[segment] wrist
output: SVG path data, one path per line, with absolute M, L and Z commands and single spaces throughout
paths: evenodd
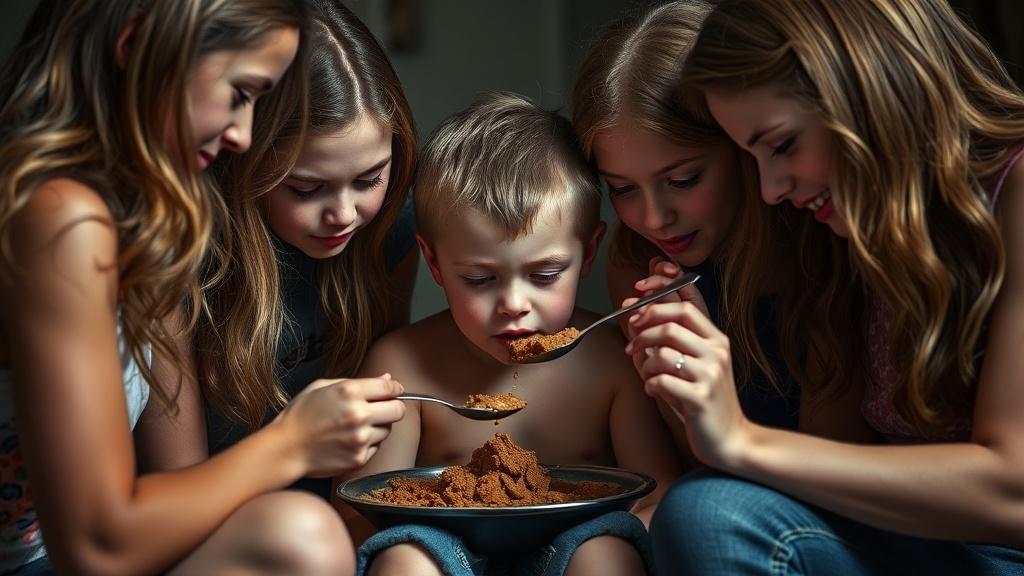
M 308 466 L 295 433 L 287 424 L 278 417 L 251 436 L 267 446 L 266 451 L 271 461 L 270 464 L 282 473 L 285 485 L 290 484 L 307 475 L 308 471 Z
M 764 428 L 744 418 L 730 437 L 726 448 L 723 452 L 722 470 L 740 476 L 745 476 L 755 467 L 758 460 L 758 453 L 762 445 L 762 437 L 765 430 Z

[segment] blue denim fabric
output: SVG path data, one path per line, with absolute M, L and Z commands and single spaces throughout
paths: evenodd
M 673 487 L 661 501 L 650 526 L 656 569 L 660 574 L 687 575 L 817 575 L 821 574 L 862 575 L 950 575 L 995 576 L 1024 574 L 1024 551 L 1002 547 L 923 539 L 883 531 L 804 504 L 772 489 L 751 482 L 705 470 L 689 474 Z
M 47 557 L 43 557 L 11 571 L 4 573 L 4 576 L 53 576 L 55 573 L 51 563 Z
M 641 522 L 632 514 L 625 512 L 612 512 L 576 526 L 560 534 L 549 544 L 531 553 L 506 556 L 490 557 L 478 554 L 469 549 L 459 537 L 442 529 L 420 525 L 402 525 L 382 530 L 368 539 L 358 551 L 356 575 L 366 575 L 374 555 L 389 547 L 403 543 L 416 543 L 426 549 L 433 557 L 446 576 L 495 576 L 500 575 L 559 576 L 563 574 L 576 550 L 586 541 L 596 536 L 607 535 L 617 536 L 633 544 L 647 566 L 651 566 L 651 550 L 648 533 Z

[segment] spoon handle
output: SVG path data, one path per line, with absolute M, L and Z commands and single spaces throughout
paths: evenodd
M 401 400 L 411 400 L 430 401 L 435 402 L 449 406 L 453 406 L 451 403 L 429 395 L 408 392 L 397 396 L 396 399 Z
M 614 311 L 595 322 L 582 331 L 578 338 L 596 326 L 604 323 L 659 299 L 671 293 L 697 281 L 700 277 L 699 273 L 687 272 L 682 277 L 654 293 L 640 299 L 636 302 L 630 305 Z

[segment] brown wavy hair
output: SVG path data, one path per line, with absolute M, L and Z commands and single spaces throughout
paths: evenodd
M 277 346 L 287 322 L 281 299 L 278 256 L 265 217 L 267 193 L 283 181 L 295 164 L 306 134 L 332 133 L 351 124 L 365 113 L 393 132 L 391 176 L 383 205 L 377 216 L 340 255 L 320 263 L 318 271 L 322 305 L 330 324 L 325 377 L 342 377 L 355 373 L 372 343 L 387 327 L 390 280 L 381 254 L 387 232 L 398 217 L 413 176 L 416 159 L 416 137 L 412 113 L 397 76 L 378 41 L 355 15 L 335 0 L 312 1 L 312 27 L 309 43 L 308 84 L 303 91 L 275 93 L 257 111 L 253 145 L 247 153 L 231 159 L 219 176 L 233 223 L 216 245 L 222 266 L 208 274 L 203 316 L 195 339 L 200 380 L 207 402 L 224 415 L 257 430 L 270 409 L 281 409 L 289 400 L 278 383 Z
M 594 44 L 578 73 L 573 98 L 573 122 L 585 156 L 593 163 L 593 143 L 601 132 L 610 129 L 627 117 L 643 128 L 683 147 L 699 148 L 728 142 L 734 152 L 740 174 L 735 221 L 730 232 L 715 248 L 711 256 L 723 269 L 722 308 L 724 327 L 745 353 L 737 357 L 741 368 L 741 384 L 749 379 L 751 359 L 774 384 L 776 376 L 756 336 L 754 310 L 757 300 L 774 291 L 769 281 L 784 260 L 777 251 L 782 247 L 780 236 L 787 230 L 781 222 L 782 212 L 768 209 L 758 198 L 756 167 L 751 158 L 736 147 L 711 116 L 702 102 L 690 102 L 685 97 L 686 77 L 683 73 L 683 64 L 695 41 L 702 22 L 711 10 L 712 3 L 701 0 L 680 0 L 659 6 L 639 16 L 631 16 L 609 27 Z M 646 270 L 649 258 L 666 255 L 638 233 L 619 222 L 609 249 L 609 259 L 613 262 Z
M 210 52 L 255 46 L 269 29 L 301 26 L 305 9 L 298 0 L 45 0 L 39 3 L 0 75 L 0 282 L 15 282 L 19 273 L 12 252 L 12 221 L 40 186 L 55 177 L 68 177 L 87 184 L 103 197 L 115 220 L 109 224 L 117 229 L 120 321 L 126 341 L 146 380 L 154 382 L 143 350 L 147 346 L 181 365 L 161 321 L 188 296 L 197 296 L 197 272 L 221 205 L 210 197 L 196 165 L 187 106 L 186 88 L 190 72 L 201 58 Z M 132 18 L 136 19 L 131 46 L 123 69 L 114 64 L 118 37 Z M 154 385 L 154 392 L 163 397 L 163 389 Z
M 803 241 L 800 252 L 804 273 L 814 279 L 805 308 L 790 320 L 791 328 L 810 323 L 817 310 L 848 320 L 846 324 L 812 324 L 830 373 L 841 382 L 862 376 L 867 360 L 865 329 L 857 320 L 863 305 L 855 303 L 865 292 L 879 299 L 894 313 L 890 340 L 898 378 L 893 401 L 900 415 L 924 433 L 947 431 L 971 410 L 980 348 L 984 343 L 986 320 L 1003 282 L 1006 252 L 990 201 L 991 187 L 1013 152 L 1024 140 L 1024 99 L 988 46 L 941 0 L 724 0 L 708 18 L 685 71 L 692 83 L 704 90 L 737 91 L 765 85 L 787 86 L 833 133 L 836 149 L 830 190 L 850 229 L 849 243 L 834 241 L 828 251 Z M 860 337 L 850 342 L 827 336 L 841 326 L 860 326 Z M 829 250 L 840 256 L 830 267 L 815 268 Z

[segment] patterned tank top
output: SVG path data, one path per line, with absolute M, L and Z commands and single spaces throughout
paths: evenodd
M 868 311 L 868 372 L 867 387 L 862 403 L 862 412 L 869 425 L 893 443 L 957 442 L 970 440 L 972 424 L 970 413 L 965 415 L 948 434 L 924 436 L 897 413 L 893 400 L 897 376 L 891 353 L 890 335 L 893 313 L 880 298 L 870 295 L 867 301 Z M 1002 171 L 992 192 L 991 204 L 994 208 L 1010 171 L 1024 153 L 1024 145 L 1015 151 Z
M 14 389 L 13 374 L 8 370 L 0 369 L 0 574 L 5 574 L 46 555 L 33 502 L 33 496 L 15 424 L 13 393 Z M 118 349 L 121 360 L 123 381 L 130 424 L 134 428 L 149 398 L 149 389 L 127 345 L 122 336 L 118 325 Z M 146 360 L 151 362 L 151 352 L 146 349 Z

